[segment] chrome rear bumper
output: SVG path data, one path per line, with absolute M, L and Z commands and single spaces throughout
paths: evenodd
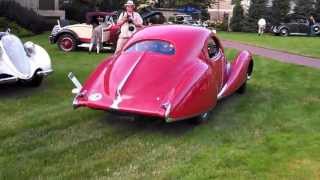
M 44 76 L 48 76 L 49 74 L 53 73 L 53 70 L 45 70 L 47 71 L 40 70 L 42 71 L 38 71 L 37 74 L 38 75 Z
M 0 84 L 11 83 L 12 83 L 16 82 L 20 79 L 16 77 L 8 77 L 4 78 L 0 78 Z M 53 70 L 47 70 L 45 71 L 39 71 L 38 70 L 37 75 L 42 76 L 47 76 L 52 73 L 53 73 Z
M 18 80 L 18 78 L 14 77 L 7 77 L 9 78 L 4 78 L 0 79 L 0 84 L 11 83 L 19 81 Z

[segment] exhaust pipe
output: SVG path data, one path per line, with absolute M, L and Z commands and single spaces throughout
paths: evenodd
M 82 86 L 80 82 L 72 72 L 71 71 L 68 75 L 68 77 L 74 85 L 75 87 L 72 91 L 73 94 L 79 94 L 82 88 Z

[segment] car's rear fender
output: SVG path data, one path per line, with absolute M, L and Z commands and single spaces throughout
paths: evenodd
M 253 71 L 253 67 L 254 65 L 251 53 L 247 51 L 241 51 L 237 56 L 233 62 L 229 65 L 227 70 L 228 74 L 227 81 L 224 85 L 221 91 L 220 91 L 218 95 L 218 99 L 220 99 L 230 95 L 240 88 L 246 81 L 246 80 L 250 79 Z
M 203 64 L 196 67 L 190 72 L 188 74 L 178 85 L 178 86 L 172 90 L 175 92 L 169 93 L 172 96 L 168 98 L 168 104 L 170 104 L 170 108 L 166 117 L 167 122 L 170 122 L 184 119 L 194 117 L 200 114 L 208 111 L 216 105 L 217 99 L 217 85 L 218 81 L 216 77 L 215 71 L 212 71 L 207 65 Z

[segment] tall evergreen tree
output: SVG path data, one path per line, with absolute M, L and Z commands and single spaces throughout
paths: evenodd
M 230 22 L 230 27 L 232 31 L 238 32 L 242 31 L 243 28 L 244 12 L 243 8 L 241 4 L 241 0 L 236 0 L 235 5 L 233 9 L 233 15 Z
M 294 10 L 295 13 L 307 16 L 311 15 L 314 11 L 315 10 L 314 8 L 314 4 L 315 0 L 296 0 L 295 2 L 296 4 Z
M 273 24 L 277 24 L 284 20 L 284 17 L 289 13 L 290 9 L 290 1 L 292 0 L 274 0 L 272 4 L 272 8 L 271 15 L 272 15 L 271 20 Z
M 260 18 L 265 18 L 267 7 L 267 0 L 251 0 L 251 4 L 249 8 L 247 16 L 244 22 L 243 31 L 252 32 L 258 31 L 257 30 L 257 23 Z
M 316 19 L 319 23 L 320 21 L 320 0 L 316 0 L 315 5 L 315 9 L 314 13 L 316 17 Z

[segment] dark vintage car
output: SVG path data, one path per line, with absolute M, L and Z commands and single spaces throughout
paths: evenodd
M 272 26 L 271 31 L 273 33 L 276 35 L 286 36 L 291 35 L 319 35 L 320 33 L 320 24 L 318 23 L 313 24 L 315 25 L 310 25 L 310 23 L 309 19 L 304 16 L 295 14 L 290 14 L 292 15 L 288 15 L 284 20 L 284 21 L 277 25 Z

